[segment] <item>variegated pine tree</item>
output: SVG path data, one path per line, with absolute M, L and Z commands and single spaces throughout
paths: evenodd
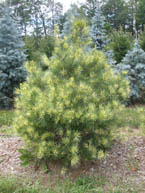
M 107 63 L 104 54 L 96 49 L 86 52 L 86 46 L 91 42 L 86 41 L 89 31 L 84 20 L 78 20 L 73 22 L 73 31 L 68 38 L 61 39 L 57 35 L 57 42 L 53 57 L 49 59 L 43 56 L 43 64 L 48 66 L 48 71 L 43 71 L 38 65 L 32 62 L 26 66 L 29 73 L 27 80 L 20 88 L 17 92 L 19 96 L 16 100 L 16 117 L 14 121 L 14 127 L 19 135 L 23 138 L 26 143 L 26 148 L 21 151 L 23 161 L 27 163 L 31 160 L 49 161 L 60 160 L 64 166 L 75 166 L 85 160 L 95 160 L 102 157 L 104 155 L 105 149 L 109 147 L 111 140 L 111 129 L 115 122 L 117 112 L 121 106 L 120 101 L 126 99 L 128 92 L 128 83 L 119 75 L 114 75 L 110 67 Z

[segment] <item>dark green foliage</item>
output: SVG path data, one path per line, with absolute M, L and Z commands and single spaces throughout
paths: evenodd
M 139 30 L 143 30 L 144 29 L 145 21 L 145 13 L 144 15 L 145 11 L 145 1 L 143 0 L 138 0 L 136 12 L 138 12 L 136 14 L 136 18 L 137 26 Z
M 139 43 L 141 48 L 145 51 L 145 31 L 142 31 L 139 37 Z
M 17 31 L 17 26 L 14 22 L 10 15 L 10 11 L 6 6 L 3 10 L 3 16 L 0 20 L 0 108 L 9 108 L 12 106 L 15 88 L 19 86 L 19 84 L 25 80 L 26 76 L 26 72 L 24 68 L 25 55 L 23 50 L 21 49 L 24 45 L 22 41 L 21 40 L 21 36 L 18 30 Z
M 36 39 L 35 37 L 31 36 L 26 36 L 25 39 L 25 48 L 27 52 L 26 51 L 27 55 L 27 59 L 29 60 L 40 61 L 41 56 L 45 54 L 48 58 L 52 56 L 52 52 L 54 51 L 55 39 L 54 37 L 50 36 L 43 37 L 39 38 Z
M 124 27 L 127 21 L 128 15 L 128 11 L 126 2 L 123 0 L 107 0 L 104 4 L 102 8 L 104 14 L 106 18 L 108 23 L 110 23 L 110 25 L 114 28 L 112 29 L 118 30 L 119 30 L 119 29 L 121 25 L 124 29 Z
M 121 30 L 119 31 L 114 31 L 111 36 L 110 38 L 111 40 L 109 44 L 108 48 L 112 50 L 114 54 L 114 58 L 117 63 L 120 63 L 121 61 L 124 57 L 128 51 L 128 49 L 129 51 L 132 45 L 132 36 L 128 33 L 126 33 Z

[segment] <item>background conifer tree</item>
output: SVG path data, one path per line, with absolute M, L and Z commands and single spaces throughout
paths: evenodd
M 105 46 L 107 43 L 107 38 L 105 32 L 105 18 L 102 13 L 101 9 L 98 6 L 95 10 L 95 13 L 92 19 L 91 35 L 91 36 L 96 47 L 98 49 L 102 50 Z
M 21 40 L 21 35 L 18 30 L 18 27 L 10 15 L 10 10 L 6 4 L 3 10 L 2 15 L 0 19 L 0 108 L 7 108 L 11 107 L 13 99 L 14 93 L 14 89 L 19 86 L 19 84 L 25 80 L 26 74 L 24 67 L 25 56 L 24 52 L 21 47 L 25 46 Z
M 72 26 L 73 20 L 77 18 L 78 19 L 84 18 L 85 16 L 81 11 L 81 10 L 76 4 L 72 4 L 69 10 L 65 13 L 64 18 L 65 16 L 65 21 L 63 26 L 62 35 L 65 36 L 69 36 L 70 34 L 71 33 L 72 33 L 73 28 Z
M 123 31 L 121 27 L 120 30 L 121 31 L 113 31 L 110 37 L 110 41 L 108 45 L 107 46 L 109 50 L 110 48 L 113 52 L 115 61 L 116 61 L 116 64 L 119 64 L 125 56 L 129 50 L 130 50 L 132 46 L 133 48 L 133 38 L 131 34 Z
M 132 103 L 137 102 L 137 101 L 144 102 L 145 90 L 145 53 L 140 47 L 137 41 L 136 41 L 133 49 L 129 51 L 128 52 L 122 61 L 118 66 L 118 68 L 122 71 L 126 71 L 127 73 L 127 78 L 130 82 L 131 89 L 130 98 L 130 99 Z

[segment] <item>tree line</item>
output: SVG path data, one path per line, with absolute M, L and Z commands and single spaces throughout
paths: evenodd
M 29 35 L 31 31 L 35 37 L 46 36 L 52 34 L 54 29 L 55 24 L 59 25 L 61 31 L 67 19 L 69 14 L 74 14 L 70 13 L 70 9 L 63 14 L 63 5 L 55 0 L 7 0 L 9 4 L 13 11 L 13 15 L 18 18 L 20 26 L 24 35 Z M 106 19 L 106 27 L 111 30 L 114 29 L 119 30 L 121 26 L 125 31 L 131 32 L 133 34 L 138 34 L 142 30 L 144 30 L 145 18 L 145 0 L 86 0 L 86 2 L 77 7 L 81 15 L 85 17 L 88 21 L 89 24 L 91 19 L 94 16 L 96 7 L 100 7 Z M 1 3 L 2 6 L 5 3 Z
M 13 86 L 9 86 L 11 80 L 13 82 L 12 76 L 13 77 L 24 74 L 23 79 L 18 80 L 18 83 L 23 82 L 25 79 L 26 73 L 22 73 L 13 72 L 14 70 L 11 61 L 13 61 L 16 69 L 21 72 L 21 65 L 26 61 L 34 61 L 41 65 L 42 56 L 45 55 L 49 58 L 53 55 L 57 37 L 55 24 L 58 26 L 59 35 L 63 40 L 65 36 L 70 37 L 73 31 L 73 22 L 77 19 L 81 21 L 84 19 L 89 30 L 89 34 L 85 37 L 85 41 L 89 38 L 93 40 L 89 44 L 87 50 L 95 48 L 102 51 L 106 56 L 108 64 L 116 68 L 118 64 L 122 63 L 123 60 L 127 53 L 133 46 L 134 39 L 137 39 L 141 49 L 144 49 L 139 53 L 145 51 L 145 36 L 143 15 L 144 5 L 144 0 L 131 0 L 127 1 L 121 0 L 87 0 L 79 6 L 74 4 L 63 14 L 63 5 L 60 3 L 52 0 L 8 0 L 0 4 L 0 44 L 1 42 L 0 51 L 1 58 L 0 67 L 0 73 L 2 95 L 0 97 L 3 101 L 7 101 L 4 96 L 10 96 L 9 102 L 13 96 L 13 89 L 17 83 L 16 79 Z M 23 54 L 18 54 L 22 47 L 26 57 L 19 57 Z M 20 37 L 23 40 L 24 44 L 18 41 Z M 7 71 L 3 68 L 8 65 Z M 81 31 L 78 31 L 78 36 L 80 36 Z M 10 89 L 10 94 L 8 92 L 8 86 Z M 144 64 L 144 60 L 140 62 Z M 14 54 L 14 49 L 17 54 Z M 23 59 L 22 63 L 19 60 Z M 7 103 L 2 106 L 7 106 Z M 8 10 L 4 8 L 9 8 Z

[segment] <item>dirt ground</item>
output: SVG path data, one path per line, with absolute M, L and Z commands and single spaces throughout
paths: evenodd
M 144 193 L 145 191 L 145 138 L 141 137 L 132 137 L 127 141 L 122 143 L 117 141 L 114 144 L 112 148 L 109 152 L 107 158 L 94 162 L 82 164 L 79 169 L 74 169 L 67 173 L 65 177 L 70 177 L 71 179 L 75 179 L 81 175 L 93 175 L 99 178 L 103 176 L 111 182 L 115 184 L 118 183 L 118 180 L 122 182 L 127 184 L 128 181 L 132 181 L 133 184 L 144 187 Z M 20 153 L 19 155 L 18 149 L 21 147 L 22 143 L 21 139 L 19 137 L 15 137 L 1 136 L 0 139 L 0 174 L 5 176 L 10 174 L 22 177 L 27 176 L 32 177 L 33 180 L 38 179 L 41 175 L 41 179 L 43 179 L 43 182 L 48 181 L 48 174 L 45 174 L 43 170 L 39 169 L 36 171 L 33 165 L 26 167 L 25 168 L 21 166 L 21 160 L 19 159 Z M 49 174 L 49 179 L 53 185 L 56 177 L 61 178 L 60 171 L 60 167 L 56 164 L 55 166 L 53 165 Z

